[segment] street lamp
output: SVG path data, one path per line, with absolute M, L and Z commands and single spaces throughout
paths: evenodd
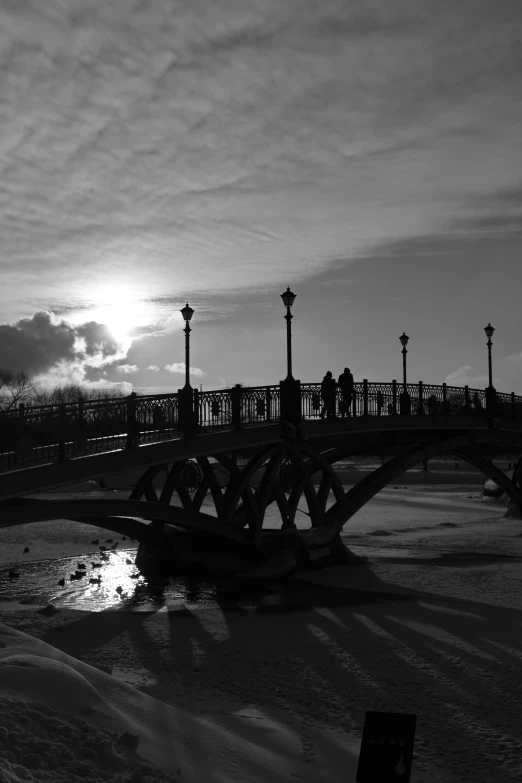
M 292 361 L 291 338 L 291 320 L 293 316 L 290 311 L 296 296 L 295 294 L 291 292 L 289 287 L 287 287 L 287 291 L 281 295 L 284 304 L 287 309 L 287 312 L 285 316 L 287 323 L 287 377 L 292 379 Z
M 190 389 L 189 373 L 190 375 L 190 337 L 189 337 L 191 329 L 189 323 L 192 317 L 194 311 L 188 304 L 180 311 L 186 323 L 185 330 L 185 354 L 186 376 L 185 387 Z
M 493 389 L 492 376 L 492 354 L 491 350 L 492 344 L 491 338 L 494 332 L 494 329 L 489 322 L 487 326 L 484 330 L 488 339 L 487 343 L 488 349 L 488 356 L 489 378 L 489 389 Z
M 406 357 L 407 351 L 406 346 L 408 342 L 409 338 L 404 332 L 399 338 L 402 345 L 403 346 L 402 350 L 403 358 L 403 386 L 405 392 L 406 390 Z

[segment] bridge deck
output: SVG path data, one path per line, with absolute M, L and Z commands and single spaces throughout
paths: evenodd
M 166 464 L 193 458 L 254 449 L 284 441 L 287 435 L 280 423 L 251 425 L 240 429 L 229 429 L 211 432 L 202 431 L 188 438 L 179 437 L 141 444 L 132 449 L 119 448 L 93 454 L 80 455 L 60 462 L 22 466 L 0 475 L 0 499 L 7 499 L 54 489 L 74 483 L 104 476 L 108 474 Z M 366 445 L 379 444 L 376 440 L 394 434 L 415 437 L 431 433 L 441 436 L 445 433 L 478 432 L 492 431 L 504 450 L 509 450 L 511 433 L 522 433 L 522 422 L 494 421 L 486 417 L 447 416 L 421 417 L 388 416 L 317 420 L 304 422 L 302 433 L 306 438 L 321 443 L 321 449 L 334 446 L 344 441 L 349 449 L 351 443 L 355 451 Z
M 209 454 L 276 441 L 284 436 L 280 428 L 281 418 L 303 420 L 311 436 L 372 431 L 404 431 L 424 429 L 469 429 L 491 427 L 493 419 L 513 430 L 522 427 L 522 397 L 457 387 L 410 384 L 404 387 L 395 383 L 357 383 L 349 395 L 338 388 L 330 411 L 349 413 L 349 417 L 322 420 L 320 416 L 322 403 L 320 384 L 303 384 L 294 380 L 289 393 L 285 385 L 234 389 L 203 393 L 193 390 L 189 410 L 182 394 L 143 396 L 45 406 L 24 407 L 0 413 L 0 497 L 11 497 L 10 486 L 28 486 L 34 481 L 34 491 L 43 486 L 49 488 L 88 477 L 139 466 Z

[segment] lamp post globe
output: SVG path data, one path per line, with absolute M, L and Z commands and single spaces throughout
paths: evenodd
M 287 289 L 281 296 L 282 299 L 287 311 L 285 317 L 287 324 L 287 377 L 292 378 L 292 357 L 291 334 L 291 318 L 292 320 L 291 308 L 297 295 L 295 295 L 288 286 Z

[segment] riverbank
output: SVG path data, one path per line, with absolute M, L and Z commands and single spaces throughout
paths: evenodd
M 293 606 L 267 602 L 263 610 L 184 610 L 182 605 L 161 607 L 157 612 L 129 613 L 122 609 L 94 614 L 67 610 L 48 617 L 29 609 L 3 615 L 1 621 L 32 636 L 26 639 L 0 627 L 0 636 L 10 649 L 38 654 L 37 673 L 49 658 L 59 661 L 57 681 L 70 689 L 67 704 L 40 684 L 37 693 L 71 730 L 70 744 L 75 742 L 73 716 L 82 708 L 83 733 L 99 742 L 108 737 L 121 759 L 122 772 L 139 767 L 154 781 L 172 779 L 201 783 L 217 783 L 223 780 L 337 782 L 355 780 L 365 710 L 414 712 L 418 715 L 412 783 L 480 783 L 496 779 L 516 783 L 522 771 L 522 746 L 517 730 L 522 691 L 514 672 L 522 655 L 520 585 L 522 573 L 519 561 L 502 562 L 494 552 L 483 561 L 492 541 L 505 538 L 522 559 L 520 522 L 480 523 L 463 536 L 450 529 L 442 536 L 446 549 L 478 550 L 479 556 L 422 562 L 381 562 L 366 566 L 332 568 L 306 577 L 306 590 L 313 584 L 336 588 L 337 601 L 317 588 L 312 606 L 295 601 Z M 90 760 L 92 781 L 116 780 L 116 770 L 99 758 Z M 125 730 L 141 739 L 135 755 L 117 745 L 115 738 Z M 17 678 L 19 713 L 25 715 L 24 695 L 36 696 Z M 13 682 L 3 678 L 2 693 L 14 697 Z M 71 691 L 72 672 L 76 672 L 82 684 Z M 33 773 L 26 780 L 60 780 Z M 5 652 L 0 650 L 0 672 L 6 671 Z M 350 592 L 355 588 L 364 590 L 366 597 Z
M 97 613 L 65 609 L 47 617 L 30 604 L 0 613 L 0 621 L 15 631 L 0 627 L 0 673 L 3 695 L 15 700 L 8 709 L 30 721 L 26 733 L 38 756 L 34 698 L 48 704 L 58 737 L 70 730 L 71 758 L 60 756 L 63 774 L 32 769 L 21 746 L 11 749 L 9 783 L 23 779 L 15 764 L 24 767 L 24 781 L 74 780 L 80 760 L 95 782 L 123 780 L 139 767 L 145 780 L 220 783 L 225 780 L 335 782 L 355 780 L 365 710 L 414 712 L 418 715 L 412 783 L 480 783 L 497 779 L 513 783 L 522 775 L 522 745 L 519 734 L 522 689 L 516 676 L 521 658 L 522 522 L 500 518 L 505 510 L 497 501 L 481 502 L 477 493 L 389 489 L 388 498 L 375 498 L 366 514 L 374 514 L 371 531 L 361 532 L 364 520 L 347 533 L 375 542 L 370 564 L 334 568 L 292 577 L 294 590 L 274 585 L 272 597 L 256 603 L 187 610 L 184 601 L 160 602 L 153 611 L 131 611 L 123 602 Z M 11 661 L 14 654 L 34 654 L 31 678 Z M 137 751 L 120 746 L 116 740 L 125 730 L 140 737 Z M 111 744 L 117 757 L 115 762 L 96 752 L 103 742 Z M 90 737 L 95 757 L 85 757 L 81 737 Z M 54 659 L 53 692 L 43 684 Z M 58 694 L 70 692 L 67 704 Z M 16 629 L 32 636 L 17 637 Z

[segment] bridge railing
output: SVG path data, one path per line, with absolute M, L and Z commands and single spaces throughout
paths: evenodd
M 190 422 L 180 410 L 178 393 L 94 400 L 39 406 L 21 406 L 17 409 L 0 412 L 0 472 L 7 470 L 121 448 L 131 449 L 141 443 L 176 438 L 191 431 L 211 431 L 249 426 L 279 421 L 281 416 L 281 386 L 246 387 L 236 386 L 230 389 L 205 392 L 193 391 L 193 412 Z M 351 416 L 387 416 L 484 415 L 514 420 L 522 422 L 522 397 L 511 394 L 495 393 L 493 397 L 488 391 L 442 385 L 408 384 L 404 387 L 395 381 L 388 383 L 370 383 L 365 380 L 355 383 L 349 399 L 337 387 L 335 410 L 336 416 L 346 411 L 346 403 Z M 319 418 L 323 407 L 320 383 L 301 383 L 301 416 L 305 419 Z

